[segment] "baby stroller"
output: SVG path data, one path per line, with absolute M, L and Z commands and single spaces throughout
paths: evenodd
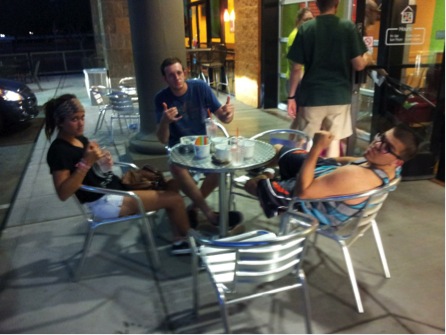
M 436 104 L 427 94 L 419 90 L 388 76 L 386 76 L 384 81 L 388 89 L 388 99 L 387 114 L 393 124 L 404 123 L 408 125 L 418 136 L 420 140 L 419 151 L 418 155 L 404 165 L 403 172 L 403 179 L 426 179 L 434 177 L 434 170 L 436 162 L 436 158 L 431 149 L 431 139 L 434 115 Z

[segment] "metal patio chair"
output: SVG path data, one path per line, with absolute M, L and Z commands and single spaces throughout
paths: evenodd
M 109 219 L 102 219 L 94 217 L 78 200 L 77 202 L 85 218 L 88 229 L 85 239 L 82 251 L 82 254 L 77 267 L 74 278 L 76 281 L 80 278 L 83 266 L 91 246 L 94 235 L 98 228 L 112 224 L 123 222 L 129 222 L 134 221 L 138 222 L 142 225 L 141 229 L 146 231 L 143 233 L 142 231 L 143 239 L 146 242 L 153 268 L 158 268 L 160 264 L 159 256 L 153 235 L 152 229 L 154 226 L 154 221 L 157 211 L 152 211 L 146 212 L 140 198 L 135 193 L 131 191 L 114 190 L 83 185 L 82 184 L 81 189 L 88 192 L 103 194 L 111 194 L 120 195 L 133 198 L 138 204 L 139 212 L 133 215 Z M 137 166 L 131 163 L 114 162 L 115 165 L 124 167 L 125 168 L 137 168 Z
M 376 220 L 376 217 L 384 202 L 388 196 L 389 192 L 395 190 L 401 178 L 397 177 L 388 184 L 359 194 L 313 199 L 294 198 L 288 208 L 288 212 L 294 212 L 296 204 L 302 207 L 311 204 L 314 206 L 321 203 L 326 203 L 341 202 L 354 199 L 366 198 L 363 208 L 357 210 L 359 211 L 342 224 L 338 226 L 326 225 L 320 225 L 316 231 L 315 245 L 319 235 L 330 239 L 334 241 L 341 247 L 344 257 L 357 308 L 359 313 L 363 313 L 364 310 L 355 274 L 352 260 L 350 255 L 349 248 L 372 227 L 372 229 L 375 241 L 381 261 L 385 277 L 390 279 L 390 273 L 381 238 Z
M 227 49 L 224 44 L 214 44 L 209 52 L 198 53 L 198 60 L 201 67 L 201 72 L 199 78 L 207 82 L 210 86 L 214 85 L 218 96 L 219 92 L 219 87 L 226 86 L 229 95 L 229 82 L 226 70 L 226 61 Z M 223 83 L 221 76 L 221 70 L 223 70 L 225 76 L 225 80 Z M 208 73 L 211 69 L 212 74 Z
M 312 138 L 301 131 L 292 129 L 271 129 L 254 135 L 249 139 L 260 140 L 272 144 L 281 144 L 294 147 L 300 147 L 308 151 L 312 145 Z M 248 170 L 246 173 L 234 175 L 231 177 L 230 190 L 230 204 L 235 211 L 236 209 L 236 205 L 235 196 L 241 196 L 253 199 L 257 199 L 244 191 L 244 183 L 251 178 Z
M 110 103 L 110 107 L 112 111 L 112 114 L 110 118 L 111 135 L 112 141 L 114 138 L 114 132 L 113 121 L 118 120 L 121 132 L 123 133 L 122 125 L 121 121 L 124 121 L 126 126 L 127 130 L 129 129 L 129 120 L 135 123 L 139 123 L 140 117 L 139 110 L 135 107 L 131 96 L 127 94 L 120 91 L 112 91 L 108 96 Z
M 106 113 L 107 110 L 111 108 L 111 106 L 109 103 L 108 98 L 106 95 L 106 89 L 103 85 L 102 87 L 96 86 L 94 86 L 90 88 L 91 99 L 92 98 L 93 99 L 95 104 L 98 105 L 98 116 L 94 132 L 94 135 L 96 135 L 97 131 L 102 128 L 103 123 L 105 119 Z
M 305 322 L 307 333 L 311 333 L 311 312 L 308 289 L 304 272 L 302 268 L 302 262 L 305 254 L 307 238 L 316 230 L 317 222 L 313 217 L 300 213 L 288 213 L 282 216 L 283 235 L 277 236 L 269 231 L 257 230 L 233 237 L 216 240 L 204 239 L 197 231 L 190 230 L 190 242 L 193 252 L 192 268 L 193 274 L 193 304 L 195 315 L 198 316 L 199 303 L 198 286 L 199 258 L 205 267 L 216 293 L 226 334 L 230 333 L 231 329 L 229 323 L 227 305 L 234 304 L 247 300 L 296 288 L 301 288 Z M 278 281 L 289 275 L 294 279 L 292 283 L 284 283 L 284 280 Z
M 134 77 L 124 77 L 119 80 L 118 85 L 121 91 L 131 96 L 132 101 L 134 102 L 138 102 L 138 96 L 136 86 L 136 78 Z

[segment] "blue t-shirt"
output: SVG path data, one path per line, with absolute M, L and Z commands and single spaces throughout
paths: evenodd
M 216 97 L 209 86 L 203 80 L 186 80 L 188 87 L 187 92 L 182 96 L 176 97 L 168 87 L 158 92 L 155 98 L 155 106 L 157 122 L 159 124 L 164 110 L 163 103 L 167 104 L 168 108 L 177 107 L 179 114 L 183 117 L 179 121 L 170 123 L 170 135 L 168 145 L 171 147 L 179 142 L 182 136 L 197 135 L 206 135 L 205 120 L 208 116 L 208 108 L 212 114 L 222 106 Z

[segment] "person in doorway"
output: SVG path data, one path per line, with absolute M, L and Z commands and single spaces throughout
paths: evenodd
M 287 207 L 292 197 L 311 198 L 320 198 L 360 193 L 370 190 L 385 184 L 399 175 L 403 163 L 415 156 L 418 146 L 418 139 L 412 130 L 402 123 L 382 134 L 378 134 L 365 151 L 363 157 L 351 157 L 321 158 L 320 153 L 329 146 L 334 136 L 326 131 L 315 131 L 313 145 L 308 153 L 301 149 L 276 145 L 277 154 L 275 162 L 279 165 L 280 181 L 274 180 L 274 175 L 269 171 L 248 181 L 244 186 L 247 192 L 258 197 L 266 216 L 271 217 L 278 214 L 280 207 Z M 366 199 L 356 199 L 343 202 L 320 209 L 326 218 L 322 223 L 331 224 L 340 224 L 348 218 L 351 213 L 355 213 Z M 309 207 L 302 210 L 312 213 Z
M 65 94 L 55 98 L 51 99 L 44 104 L 45 118 L 45 132 L 49 141 L 57 130 L 57 136 L 52 142 L 47 154 L 47 161 L 56 191 L 60 200 L 64 201 L 73 195 L 97 217 L 105 219 L 131 215 L 138 212 L 138 204 L 133 198 L 116 195 L 103 195 L 81 190 L 81 185 L 85 185 L 118 190 L 124 190 L 120 178 L 111 172 L 104 173 L 98 168 L 97 163 L 105 154 L 98 144 L 84 136 L 85 114 L 85 109 L 75 95 Z M 180 254 L 191 253 L 187 239 L 189 225 L 184 202 L 179 192 L 175 182 L 168 182 L 168 187 L 166 191 L 143 190 L 134 190 L 141 200 L 146 211 L 165 209 L 171 223 L 174 235 L 174 241 L 172 247 L 172 254 Z M 111 154 L 106 160 L 109 167 L 113 164 Z
M 303 23 L 313 19 L 313 15 L 310 9 L 305 7 L 299 10 L 296 16 L 295 26 L 291 33 L 289 34 L 287 43 L 286 48 L 286 54 L 289 50 L 294 41 L 297 34 L 299 28 Z M 286 74 L 287 82 L 287 91 L 289 91 L 290 83 L 290 77 L 291 69 L 293 65 L 291 61 L 288 61 L 288 65 Z M 296 120 L 296 115 L 291 116 L 293 120 L 290 126 L 291 129 L 298 129 L 297 118 Z M 296 111 L 299 109 L 298 104 L 296 100 Z M 296 92 L 294 92 L 292 96 L 296 97 Z
M 364 23 L 366 36 L 368 32 L 368 28 L 375 24 L 379 19 L 380 14 L 380 10 L 377 4 L 374 0 L 366 0 L 365 20 Z
M 340 140 L 346 138 L 352 134 L 352 123 L 350 114 L 352 89 L 352 68 L 357 71 L 363 70 L 370 61 L 366 46 L 355 26 L 351 21 L 341 19 L 336 16 L 339 0 L 317 0 L 316 3 L 320 10 L 320 15 L 301 26 L 295 40 L 288 53 L 287 57 L 293 62 L 293 66 L 290 77 L 290 85 L 287 110 L 289 115 L 296 116 L 299 129 L 311 136 L 317 131 L 321 129 L 329 131 L 334 135 L 334 139 L 327 150 L 326 156 L 331 157 L 340 156 Z M 297 115 L 296 99 L 301 109 Z M 296 97 L 294 96 L 298 85 L 300 86 Z
M 235 110 L 228 95 L 225 105 L 220 103 L 208 85 L 203 80 L 186 80 L 183 65 L 177 57 L 164 59 L 161 65 L 161 73 L 168 86 L 155 95 L 155 103 L 157 122 L 156 134 L 160 142 L 171 147 L 180 142 L 181 136 L 206 135 L 205 120 L 210 112 L 219 120 L 224 123 L 232 122 Z M 172 164 L 170 168 L 172 175 L 178 182 L 182 191 L 193 201 L 187 210 L 191 225 L 194 229 L 198 223 L 198 211 L 200 209 L 211 225 L 218 225 L 219 215 L 207 203 L 205 199 L 218 185 L 218 174 L 207 174 L 199 189 L 188 169 Z M 229 227 L 234 227 L 242 221 L 242 213 L 233 211 L 229 213 Z

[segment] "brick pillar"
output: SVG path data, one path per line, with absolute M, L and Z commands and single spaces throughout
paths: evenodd
M 98 57 L 103 59 L 103 64 L 109 71 L 112 87 L 117 87 L 120 78 L 134 76 L 133 56 L 127 0 L 90 0 L 95 38 Z
M 260 0 L 238 0 L 234 2 L 236 15 L 235 26 L 235 48 L 236 52 L 235 73 L 235 95 L 237 100 L 253 107 L 259 107 L 260 99 L 261 66 L 260 51 L 260 11 L 261 5 Z

